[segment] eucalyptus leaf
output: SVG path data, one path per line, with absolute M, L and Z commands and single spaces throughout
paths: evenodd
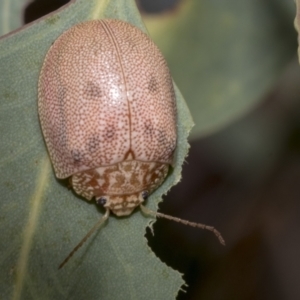
M 239 1 L 233 0 L 188 0 L 182 2 L 173 13 L 155 16 L 145 16 L 144 21 L 152 37 L 164 54 L 169 64 L 173 77 L 179 85 L 191 111 L 196 125 L 191 133 L 193 138 L 198 138 L 215 132 L 222 129 L 248 112 L 263 99 L 264 95 L 271 90 L 283 70 L 294 54 L 295 38 L 293 27 L 290 21 L 290 8 L 293 3 L 287 5 L 284 1 L 277 0 L 263 1 L 243 0 Z
M 144 236 L 146 227 L 153 220 L 144 215 L 138 210 L 129 217 L 119 218 L 112 215 L 106 224 L 80 249 L 63 269 L 58 272 L 58 266 L 72 249 L 103 214 L 93 203 L 88 203 L 66 188 L 66 184 L 55 178 L 44 142 L 38 118 L 37 105 L 37 82 L 44 57 L 50 46 L 61 33 L 75 24 L 89 19 L 106 18 L 115 18 L 127 21 L 146 31 L 133 0 L 129 1 L 95 1 L 78 0 L 70 3 L 61 9 L 0 39 L 0 126 L 1 142 L 0 147 L 1 159 L 0 191 L 1 197 L 0 210 L 1 254 L 0 299 L 147 299 L 174 299 L 183 283 L 181 275 L 161 262 L 150 249 Z M 180 179 L 181 167 L 188 150 L 187 137 L 192 125 L 190 114 L 180 93 L 175 86 L 178 111 L 178 142 L 173 169 L 164 183 L 150 198 L 147 206 L 155 210 L 162 196 Z

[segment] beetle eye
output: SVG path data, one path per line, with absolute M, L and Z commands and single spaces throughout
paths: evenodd
M 101 197 L 97 199 L 96 200 L 97 205 L 102 206 L 104 206 L 106 204 L 107 200 L 106 198 L 102 196 L 103 197 Z
M 148 191 L 146 190 L 142 192 L 142 197 L 144 200 L 148 200 L 147 199 L 149 195 Z

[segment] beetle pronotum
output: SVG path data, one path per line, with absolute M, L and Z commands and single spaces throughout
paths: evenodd
M 105 20 L 89 21 L 75 25 L 61 35 L 50 48 L 43 64 L 39 79 L 38 98 L 39 117 L 44 136 L 57 179 L 69 178 L 74 191 L 88 200 L 95 198 L 97 204 L 106 208 L 106 213 L 69 255 L 60 266 L 61 268 L 94 231 L 108 218 L 110 211 L 119 216 L 129 215 L 138 205 L 147 214 L 165 218 L 214 232 L 223 245 L 224 241 L 219 232 L 213 227 L 187 221 L 149 210 L 142 204 L 153 191 L 163 183 L 172 162 L 177 139 L 176 126 L 176 109 L 174 89 L 168 67 L 161 53 L 148 36 L 135 27 L 121 20 Z

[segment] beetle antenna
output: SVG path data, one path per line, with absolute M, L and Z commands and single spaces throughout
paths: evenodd
M 225 241 L 222 236 L 220 232 L 214 228 L 214 227 L 199 223 L 192 222 L 182 219 L 168 215 L 158 212 L 153 211 L 149 209 L 143 205 L 140 205 L 142 212 L 147 215 L 151 215 L 151 216 L 163 218 L 187 225 L 189 226 L 203 229 L 208 230 L 214 233 L 219 240 L 219 242 L 223 245 L 225 245 Z
M 110 211 L 108 208 L 105 213 L 100 219 L 90 230 L 85 236 L 75 247 L 69 254 L 65 259 L 59 266 L 58 269 L 61 269 L 69 260 L 74 254 L 87 240 L 109 217 Z

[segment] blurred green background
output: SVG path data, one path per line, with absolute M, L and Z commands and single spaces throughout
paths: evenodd
M 159 220 L 154 226 L 156 234 L 154 238 L 148 233 L 154 251 L 168 264 L 184 273 L 188 284 L 187 293 L 181 293 L 179 299 L 300 299 L 300 261 L 298 257 L 300 250 L 300 100 L 300 75 L 297 54 L 297 34 L 293 25 L 296 9 L 294 1 L 261 0 L 257 1 L 213 1 L 183 1 L 164 14 L 145 16 L 146 26 L 150 29 L 150 33 L 166 55 L 173 76 L 188 103 L 196 125 L 191 135 L 191 150 L 183 169 L 183 178 L 181 183 L 173 188 L 160 207 L 164 212 L 192 220 L 214 225 L 222 232 L 227 244 L 225 248 L 221 247 L 211 234 Z
M 184 96 L 194 117 L 195 127 L 192 132 L 190 153 L 183 168 L 182 181 L 173 188 L 160 206 L 161 211 L 182 218 L 215 226 L 222 233 L 227 245 L 223 248 L 211 233 L 187 227 L 164 220 L 158 220 L 154 226 L 155 236 L 147 233 L 150 245 L 157 255 L 171 267 L 183 273 L 188 286 L 179 294 L 178 299 L 300 299 L 300 261 L 298 257 L 300 252 L 300 77 L 297 55 L 297 35 L 293 25 L 296 8 L 293 0 L 225 0 L 140 0 L 138 4 L 149 32 L 166 57 L 173 77 Z M 29 4 L 24 11 L 24 22 L 27 23 L 61 6 L 68 1 L 36 1 Z

